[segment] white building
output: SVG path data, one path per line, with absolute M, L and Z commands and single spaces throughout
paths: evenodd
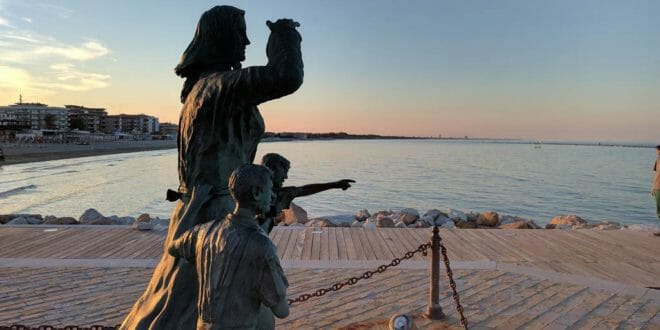
M 48 105 L 39 103 L 18 103 L 7 106 L 0 106 L 0 118 L 10 118 L 15 121 L 27 123 L 32 130 L 50 130 L 65 131 L 69 129 L 69 118 L 67 109 L 60 107 L 49 107 Z

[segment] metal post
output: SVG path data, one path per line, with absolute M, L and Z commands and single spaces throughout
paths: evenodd
M 434 226 L 432 231 L 431 242 L 430 269 L 430 276 L 431 274 L 430 284 L 429 305 L 424 313 L 424 317 L 433 320 L 445 319 L 445 316 L 439 303 L 439 297 L 440 255 L 440 241 L 439 230 L 437 226 Z

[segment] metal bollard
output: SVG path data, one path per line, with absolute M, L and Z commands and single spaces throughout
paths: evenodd
M 446 317 L 439 303 L 439 276 L 440 268 L 439 270 L 440 262 L 440 243 L 439 228 L 435 225 L 432 232 L 431 241 L 430 270 L 430 276 L 431 274 L 430 285 L 429 304 L 423 315 L 426 319 L 437 320 L 443 319 Z

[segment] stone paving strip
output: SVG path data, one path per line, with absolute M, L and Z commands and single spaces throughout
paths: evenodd
M 582 328 L 660 329 L 660 291 L 646 287 L 660 285 L 660 239 L 641 233 L 619 231 L 613 232 L 470 230 L 442 230 L 441 234 L 448 250 L 461 299 L 472 328 L 549 328 L 553 329 Z M 114 325 L 120 322 L 144 289 L 163 250 L 164 230 L 141 232 L 118 226 L 104 228 L 100 226 L 17 227 L 1 226 L 0 231 L 0 326 L 13 324 L 67 326 Z M 444 323 L 433 323 L 421 317 L 428 300 L 428 257 L 416 256 L 383 274 L 375 274 L 372 278 L 292 307 L 290 317 L 277 323 L 280 328 L 386 328 L 389 317 L 400 312 L 412 315 L 420 328 L 452 328 L 459 324 L 444 272 L 441 281 L 441 304 L 448 318 Z M 315 291 L 390 262 L 392 258 L 401 256 L 427 240 L 429 232 L 423 229 L 386 229 L 322 228 L 276 229 L 272 235 L 291 285 L 289 292 L 290 298 Z
M 455 278 L 466 314 L 473 328 L 496 328 L 500 329 L 549 327 L 556 328 L 660 328 L 660 299 L 588 288 L 584 286 L 557 282 L 498 270 L 466 270 L 455 270 Z M 152 272 L 152 268 L 137 268 L 51 267 L 47 268 L 3 268 L 0 280 L 0 325 L 22 324 L 31 326 L 46 325 L 60 326 L 73 325 L 116 325 L 121 321 L 146 286 Z M 419 317 L 428 303 L 428 271 L 421 269 L 393 269 L 338 291 L 293 306 L 288 319 L 276 321 L 279 328 L 384 328 L 392 315 L 402 313 L 413 315 L 420 328 L 441 326 Z M 290 283 L 289 298 L 311 292 L 361 273 L 368 269 L 315 269 L 295 268 L 285 270 Z M 458 322 L 451 293 L 443 276 L 440 283 L 441 305 L 449 319 L 439 323 L 456 327 Z

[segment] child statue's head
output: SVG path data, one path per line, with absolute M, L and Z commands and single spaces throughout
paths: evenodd
M 275 153 L 267 153 L 262 158 L 261 165 L 268 167 L 273 173 L 273 185 L 277 188 L 281 188 L 283 184 L 284 180 L 288 178 L 288 173 L 290 166 L 290 162 L 285 158 L 279 154 Z
M 241 208 L 250 209 L 257 213 L 262 213 L 268 211 L 273 199 L 272 184 L 272 174 L 271 170 L 264 166 L 249 164 L 245 164 L 233 171 L 229 179 L 229 191 L 236 204 Z

